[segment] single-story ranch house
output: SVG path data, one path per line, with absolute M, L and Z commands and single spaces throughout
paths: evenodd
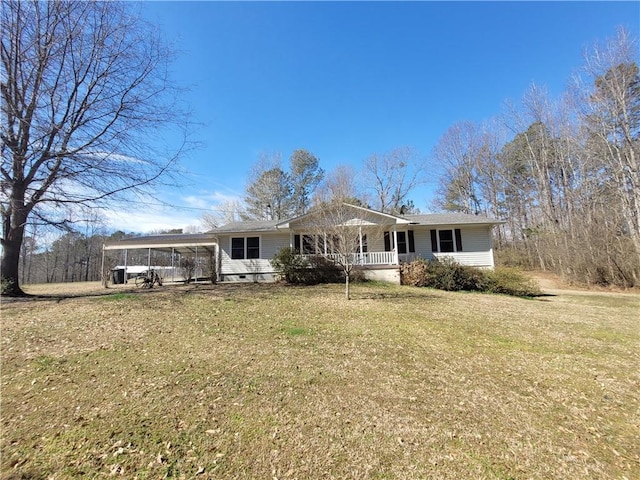
M 449 257 L 461 264 L 485 268 L 494 268 L 492 228 L 503 222 L 485 217 L 458 213 L 399 215 L 392 215 L 357 206 L 343 204 L 340 221 L 326 227 L 333 235 L 342 225 L 355 232 L 350 254 L 352 263 L 363 272 L 366 278 L 383 280 L 400 283 L 399 265 L 417 258 L 434 259 Z M 262 220 L 233 222 L 200 234 L 159 235 L 133 238 L 105 244 L 104 250 L 148 249 L 151 260 L 151 250 L 211 257 L 216 262 L 217 281 L 273 281 L 278 279 L 270 261 L 279 250 L 286 247 L 294 248 L 299 255 L 319 255 L 335 259 L 337 254 L 331 251 L 331 242 L 326 241 L 327 234 L 317 222 L 317 217 L 312 213 L 286 220 Z

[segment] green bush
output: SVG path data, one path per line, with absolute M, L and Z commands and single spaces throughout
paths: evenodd
M 272 266 L 279 275 L 288 283 L 299 283 L 299 278 L 303 271 L 308 269 L 309 265 L 305 258 L 297 255 L 294 249 L 286 247 L 279 250 L 274 257 L 270 261 Z
M 401 266 L 401 281 L 403 285 L 434 288 L 449 291 L 476 291 L 496 293 L 501 293 L 518 296 L 535 296 L 540 294 L 540 290 L 533 281 L 515 269 L 507 268 L 498 268 L 493 271 L 480 269 L 473 267 L 461 265 L 451 259 L 436 260 L 430 261 L 420 259 Z
M 309 285 L 323 283 L 339 282 L 342 278 L 341 273 L 341 269 L 333 262 L 321 256 L 303 257 L 297 254 L 294 249 L 286 247 L 279 250 L 271 260 L 271 264 L 277 273 L 288 283 Z
M 333 261 L 321 256 L 314 256 L 309 258 L 309 268 L 306 273 L 308 278 L 303 283 L 307 284 L 330 283 L 337 283 L 342 281 L 343 277 L 342 269 L 336 265 Z

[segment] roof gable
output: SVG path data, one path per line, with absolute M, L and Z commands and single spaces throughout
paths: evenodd
M 368 208 L 352 205 L 347 203 L 343 203 L 336 207 L 341 210 L 339 217 L 342 224 L 347 225 L 359 225 L 363 226 L 370 225 L 383 225 L 406 224 L 411 222 L 405 218 L 390 214 L 381 212 Z M 323 211 L 321 207 L 305 214 L 282 222 L 275 226 L 279 229 L 298 228 L 302 228 L 306 225 L 313 222 L 314 217 Z M 334 205 L 327 208 L 336 208 Z

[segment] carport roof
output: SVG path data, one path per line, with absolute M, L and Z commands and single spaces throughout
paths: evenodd
M 214 235 L 210 233 L 203 233 L 201 234 L 169 234 L 145 236 L 133 237 L 116 241 L 108 242 L 104 244 L 104 250 L 150 249 L 169 252 L 176 251 L 182 254 L 187 253 L 195 253 L 196 248 L 212 252 L 217 243 Z

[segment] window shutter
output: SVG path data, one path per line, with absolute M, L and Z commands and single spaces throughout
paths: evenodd
M 437 231 L 433 229 L 430 231 L 431 235 L 431 248 L 432 252 L 438 252 L 437 233 Z
M 391 244 L 390 233 L 389 231 L 385 231 L 384 234 L 384 247 L 386 252 L 391 251 Z
M 297 235 L 294 235 L 294 249 L 296 253 L 300 254 L 301 250 L 301 239 L 299 234 L 295 234 Z
M 412 230 L 408 230 L 408 248 L 410 253 L 414 253 L 415 251 L 414 231 Z
M 459 252 L 463 251 L 461 236 L 461 230 L 459 229 L 455 229 L 455 237 L 456 251 Z

